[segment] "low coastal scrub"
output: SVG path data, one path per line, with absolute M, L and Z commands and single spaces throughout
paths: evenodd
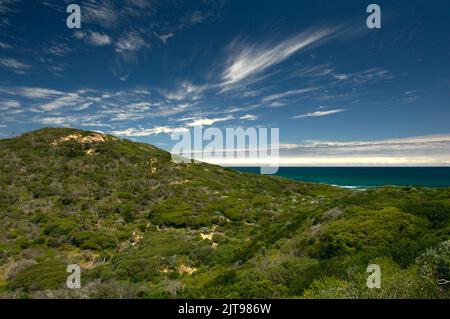
M 388 187 L 357 191 L 316 184 L 289 181 L 281 178 L 247 174 L 207 164 L 172 164 L 169 154 L 150 145 L 132 142 L 97 133 L 65 129 L 43 129 L 12 139 L 0 140 L 0 293 L 2 297 L 31 298 L 449 298 L 450 236 L 450 189 L 432 189 L 417 187 Z M 82 287 L 76 291 L 66 288 L 66 266 L 74 263 L 81 267 Z M 370 263 L 381 267 L 381 288 L 367 288 L 367 268 Z

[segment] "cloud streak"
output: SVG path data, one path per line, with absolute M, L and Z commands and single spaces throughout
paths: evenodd
M 428 136 L 422 136 L 392 139 L 365 141 L 307 141 L 301 144 L 281 144 L 279 163 L 282 166 L 450 166 L 450 135 L 430 135 Z M 232 159 L 217 161 L 213 159 L 207 161 L 207 162 L 229 166 L 271 164 L 257 158 L 239 159 Z
M 0 58 L 0 67 L 4 68 L 17 74 L 26 74 L 28 70 L 32 68 L 32 66 L 25 63 L 19 61 L 13 58 Z
M 281 63 L 300 51 L 323 40 L 335 32 L 335 29 L 325 29 L 321 30 L 305 32 L 285 40 L 274 45 L 262 45 L 252 44 L 241 47 L 236 41 L 230 45 L 230 51 L 237 51 L 229 61 L 222 75 L 222 86 L 225 91 L 230 89 L 242 81 L 265 71 L 271 67 Z
M 87 43 L 93 46 L 98 46 L 96 47 L 111 45 L 112 41 L 111 37 L 105 33 L 92 31 L 89 32 L 77 31 L 74 35 L 76 39 L 83 40 Z
M 303 144 L 295 145 L 281 145 L 280 155 L 287 160 L 284 162 L 296 165 L 377 165 L 399 165 L 403 166 L 426 165 L 450 165 L 450 135 L 430 135 L 428 136 L 422 136 L 402 138 L 367 141 L 310 141 Z
M 312 87 L 308 88 L 304 88 L 295 90 L 291 90 L 284 92 L 271 95 L 262 98 L 262 102 L 270 102 L 282 99 L 287 97 L 299 95 L 313 91 L 317 90 L 319 88 L 315 87 Z
M 345 109 L 333 109 L 335 110 L 321 111 L 317 111 L 304 114 L 291 117 L 294 119 L 301 119 L 313 117 L 320 117 L 327 116 L 339 113 L 346 111 Z
M 154 135 L 158 135 L 164 133 L 164 134 L 181 133 L 186 132 L 189 130 L 185 128 L 177 128 L 165 126 L 158 126 L 156 127 L 145 129 L 141 128 L 135 129 L 137 128 L 130 128 L 125 130 L 117 131 L 112 131 L 111 133 L 118 136 L 135 137 L 145 137 Z
M 233 119 L 233 116 L 226 116 L 228 117 L 218 118 L 210 118 L 212 119 L 204 118 L 196 119 L 193 121 L 186 124 L 186 126 L 190 127 L 201 126 L 210 126 L 215 124 L 216 123 L 227 121 Z

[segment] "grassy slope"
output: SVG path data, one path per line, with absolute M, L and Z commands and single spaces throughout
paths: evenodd
M 389 187 L 359 192 L 322 185 L 289 181 L 278 178 L 241 173 L 208 164 L 173 164 L 168 153 L 151 146 L 94 133 L 69 129 L 43 129 L 0 142 L 0 293 L 7 297 L 140 297 L 144 298 L 187 297 L 281 297 L 334 298 L 419 297 L 448 298 L 448 287 L 436 285 L 437 278 L 447 278 L 450 261 L 450 247 L 447 242 L 450 232 L 450 189 L 429 189 L 413 187 Z M 83 288 L 76 292 L 65 289 L 65 265 L 78 262 L 82 267 Z M 382 290 L 370 290 L 365 286 L 368 263 L 378 263 L 383 267 Z

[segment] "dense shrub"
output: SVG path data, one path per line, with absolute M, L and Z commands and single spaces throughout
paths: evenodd
M 117 239 L 113 235 L 102 232 L 96 232 L 84 231 L 74 235 L 72 240 L 75 245 L 83 249 L 88 249 L 97 250 L 115 248 L 117 244 Z

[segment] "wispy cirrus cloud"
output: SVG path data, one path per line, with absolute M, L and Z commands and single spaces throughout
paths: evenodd
M 70 47 L 66 44 L 64 43 L 60 43 L 54 42 L 48 47 L 43 49 L 43 50 L 45 53 L 57 56 L 62 57 L 71 52 L 72 51 Z
M 15 73 L 18 74 L 26 74 L 32 67 L 31 65 L 24 63 L 13 58 L 0 58 L 0 67 Z
M 250 114 L 245 114 L 247 115 L 242 116 L 239 118 L 240 120 L 253 121 L 259 118 L 258 117 L 258 116 Z
M 134 52 L 140 50 L 140 49 L 145 47 L 149 47 L 149 45 L 143 38 L 140 34 L 134 31 L 133 31 L 122 34 L 118 40 L 115 44 L 115 48 L 116 52 L 121 53 L 125 53 Z
M 163 42 L 161 43 L 166 44 L 169 39 L 175 36 L 175 34 L 171 32 L 170 33 L 162 35 L 160 35 L 156 33 L 154 34 Z
M 67 93 L 50 102 L 40 105 L 40 108 L 45 111 L 51 111 L 59 109 L 63 107 L 80 105 L 81 104 L 85 101 L 81 95 L 77 92 L 73 93 Z
M 53 98 L 58 96 L 65 93 L 64 92 L 57 90 L 45 88 L 35 87 L 0 87 L 0 93 L 32 99 L 44 99 Z
M 195 103 L 168 101 L 159 95 L 158 91 L 139 88 L 123 91 L 109 91 L 90 89 L 81 89 L 69 91 L 63 91 L 45 88 L 33 87 L 6 87 L 0 86 L 0 109 L 5 113 L 7 107 L 9 115 L 23 113 L 21 117 L 15 119 L 26 123 L 30 122 L 48 125 L 55 125 L 96 126 L 110 125 L 118 131 L 126 128 L 140 120 L 152 123 L 153 119 L 158 117 L 162 119 L 191 111 L 198 114 L 194 109 Z
M 152 104 L 147 102 L 140 102 L 136 103 L 132 103 L 128 105 L 124 108 L 122 112 L 118 112 L 114 114 L 114 115 L 111 119 L 111 121 L 126 121 L 144 119 L 146 115 L 146 112 L 150 111 L 152 107 Z
M 357 141 L 306 141 L 300 144 L 280 144 L 278 163 L 282 166 L 450 166 L 450 135 L 432 135 L 379 140 Z M 206 162 L 228 166 L 257 166 L 262 163 L 270 165 L 270 159 L 250 158 L 238 158 L 203 158 Z M 224 149 L 219 151 L 234 152 L 235 150 Z
M 13 100 L 7 100 L 3 101 L 0 101 L 0 110 L 5 111 L 12 109 L 15 109 L 21 107 L 21 103 L 19 101 Z
M 260 45 L 255 43 L 242 45 L 236 40 L 229 45 L 229 50 L 233 56 L 228 60 L 227 65 L 222 75 L 222 80 L 221 85 L 224 90 L 228 90 L 242 81 L 265 71 L 269 68 L 283 62 L 296 53 L 312 45 L 317 44 L 336 32 L 336 29 L 329 29 L 325 29 L 305 32 L 275 44 L 270 44 Z
M 188 81 L 183 81 L 176 89 L 172 90 L 167 90 L 159 92 L 167 99 L 172 100 L 179 101 L 188 99 L 193 101 L 197 100 L 201 98 L 201 94 L 207 89 L 207 86 L 200 86 Z
M 227 117 L 217 118 L 202 118 L 196 119 L 191 122 L 190 122 L 185 125 L 189 127 L 202 126 L 208 126 L 212 125 L 216 123 L 227 121 L 233 119 L 233 116 L 225 116 Z
M 70 118 L 62 117 L 45 117 L 39 119 L 39 122 L 45 125 L 70 125 L 73 121 L 70 120 Z
M 348 73 L 340 73 L 334 74 L 334 78 L 341 81 L 350 81 L 357 84 L 363 84 L 371 81 L 388 80 L 394 78 L 393 74 L 388 70 L 376 67 L 370 69 L 358 72 Z
M 307 141 L 301 144 L 280 144 L 280 164 L 285 165 L 340 166 L 432 166 L 440 165 L 450 166 L 450 135 L 446 135 L 434 135 L 420 136 L 390 139 L 359 141 Z
M 101 116 L 95 115 L 86 115 L 80 114 L 78 115 L 72 115 L 54 116 L 34 117 L 32 120 L 33 122 L 45 125 L 58 126 L 65 126 L 67 127 L 77 125 L 75 126 L 90 127 L 94 128 L 99 127 L 112 127 L 109 124 L 98 121 Z
M 310 88 L 305 88 L 293 90 L 291 90 L 284 92 L 279 93 L 263 97 L 261 102 L 270 102 L 282 99 L 287 97 L 299 95 L 320 89 L 317 87 L 308 87 Z
M 9 44 L 4 42 L 0 42 L 0 48 L 5 49 L 11 49 L 12 47 L 13 46 Z
M 180 127 L 157 126 L 156 126 L 156 127 L 144 129 L 145 128 L 131 128 L 124 130 L 117 131 L 113 131 L 110 133 L 118 136 L 135 137 L 143 137 L 162 134 L 162 133 L 166 134 L 179 133 L 187 132 L 188 128 Z
M 339 113 L 346 111 L 345 109 L 332 109 L 334 110 L 322 111 L 317 111 L 299 115 L 291 117 L 294 119 L 302 119 L 312 117 L 320 117 L 327 116 Z
M 78 31 L 73 35 L 78 39 L 83 40 L 87 43 L 93 46 L 99 46 L 97 47 L 111 45 L 112 41 L 111 37 L 105 33 L 93 31 L 86 32 L 82 31 Z
M 117 28 L 120 18 L 119 11 L 115 6 L 113 1 L 106 0 L 102 1 L 94 0 L 89 0 L 83 4 L 83 20 L 87 23 L 95 24 L 104 28 L 111 29 Z

